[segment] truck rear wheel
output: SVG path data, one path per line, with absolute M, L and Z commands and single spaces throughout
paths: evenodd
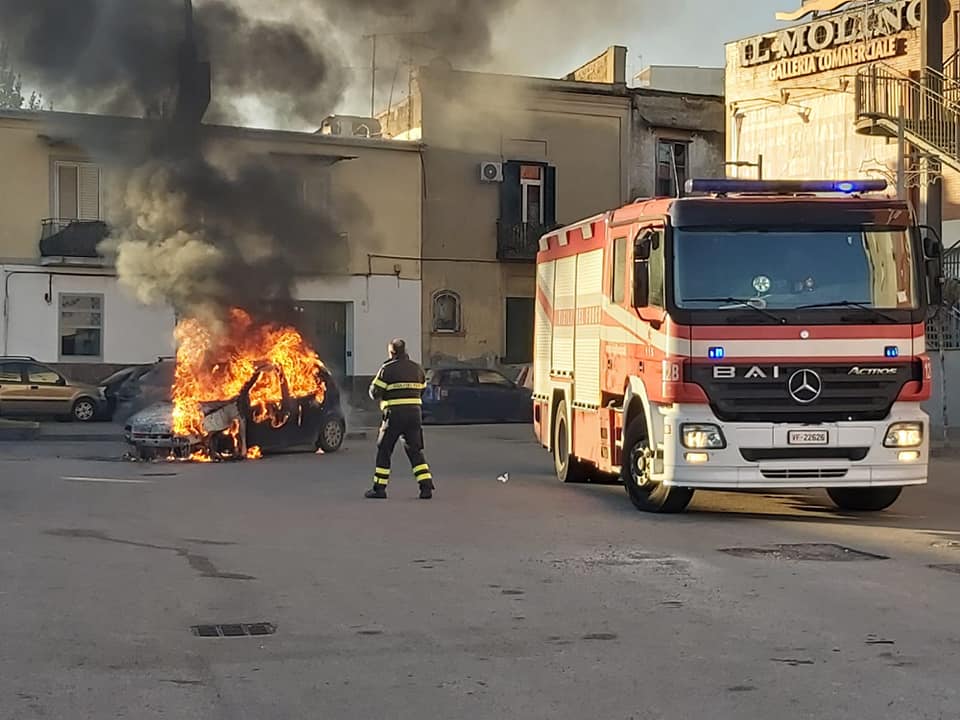
M 842 510 L 861 512 L 875 512 L 885 510 L 895 503 L 902 491 L 902 487 L 871 487 L 869 488 L 832 488 L 827 490 L 829 497 Z
M 692 489 L 668 486 L 651 480 L 649 474 L 651 455 L 645 423 L 643 417 L 637 417 L 630 422 L 624 435 L 623 456 L 621 475 L 628 495 L 636 508 L 640 511 L 662 513 L 680 513 L 686 509 L 695 493 Z
M 565 483 L 582 483 L 589 480 L 588 467 L 570 453 L 571 439 L 565 401 L 561 401 L 557 408 L 553 426 L 553 452 L 557 477 Z

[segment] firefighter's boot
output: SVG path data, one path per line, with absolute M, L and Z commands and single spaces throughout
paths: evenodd
M 370 499 L 387 499 L 386 486 L 378 483 L 365 493 L 365 498 Z
M 418 482 L 420 491 L 419 498 L 422 499 L 430 499 L 433 497 L 434 485 L 432 479 Z

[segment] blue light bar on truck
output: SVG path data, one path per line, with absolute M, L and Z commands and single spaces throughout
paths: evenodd
M 724 179 L 693 179 L 687 180 L 685 187 L 687 193 L 715 193 L 719 194 L 734 193 L 782 194 L 819 193 L 842 193 L 846 194 L 870 192 L 881 192 L 887 189 L 888 183 L 885 179 L 832 181 L 812 180 L 762 180 Z

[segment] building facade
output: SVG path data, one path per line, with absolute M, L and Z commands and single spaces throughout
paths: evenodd
M 173 355 L 175 315 L 171 307 L 143 305 L 118 280 L 114 266 L 89 247 L 74 249 L 62 238 L 104 233 L 110 226 L 111 162 L 94 156 L 68 141 L 73 127 L 110 124 L 111 131 L 136 133 L 145 121 L 54 113 L 7 112 L 0 117 L 0 154 L 5 161 L 0 173 L 0 283 L 3 292 L 0 355 L 26 355 L 54 365 L 79 380 L 96 381 L 118 367 L 155 362 L 158 357 Z M 384 360 L 387 340 L 398 335 L 418 340 L 421 334 L 421 168 L 418 144 L 316 134 L 204 126 L 212 151 L 278 162 L 301 179 L 305 201 L 328 208 L 349 246 L 348 264 L 299 277 L 295 290 L 304 333 L 336 375 L 363 386 Z M 413 341 L 410 350 L 418 357 L 420 343 Z
M 813 179 L 882 178 L 914 206 L 920 221 L 937 226 L 936 197 L 941 196 L 942 241 L 948 249 L 960 242 L 960 4 L 960 0 L 880 0 L 859 2 L 795 0 L 796 7 L 776 15 L 784 23 L 763 34 L 726 44 L 726 97 L 727 161 L 755 165 L 762 155 L 763 177 Z M 960 363 L 955 352 L 938 352 L 934 366 L 934 398 L 926 405 L 934 425 L 945 429 L 960 412 L 960 396 L 950 391 L 960 379 Z M 928 351 L 960 349 L 960 309 L 944 307 L 928 325 Z M 960 257 L 955 250 L 947 254 L 946 274 L 960 278 Z M 740 177 L 755 177 L 756 168 L 739 166 Z M 934 67 L 925 67 L 923 42 L 935 50 L 927 55 Z M 925 25 L 924 7 L 931 13 Z M 927 197 L 934 197 L 932 213 Z
M 921 66 L 921 14 L 924 0 L 877 0 L 873 2 L 832 2 L 830 13 L 816 13 L 808 2 L 794 13 L 779 13 L 780 17 L 797 18 L 800 22 L 726 45 L 727 156 L 730 161 L 753 162 L 761 155 L 765 177 L 814 179 L 884 177 L 895 187 L 898 175 L 898 140 L 895 126 L 883 131 L 878 124 L 878 112 L 903 105 L 907 131 L 901 177 L 908 196 L 923 215 L 920 186 L 939 178 L 943 185 L 944 242 L 948 245 L 960 239 L 960 187 L 956 146 L 951 153 L 939 152 L 910 129 L 910 122 L 920 114 L 918 87 L 926 73 Z M 943 1 L 949 8 L 943 23 L 943 67 L 933 69 L 943 75 L 941 95 L 951 96 L 960 76 L 957 51 L 960 34 L 960 0 Z M 922 174 L 922 158 L 933 153 L 944 166 L 935 176 Z M 753 169 L 743 168 L 740 177 L 753 177 Z
M 539 238 L 548 229 L 612 209 L 640 196 L 675 193 L 689 175 L 723 173 L 723 98 L 628 88 L 625 79 L 625 48 L 612 48 L 562 80 L 462 72 L 443 66 L 422 67 L 412 80 L 411 96 L 379 117 L 385 138 L 423 141 L 423 354 L 428 364 L 522 365 L 532 361 L 535 293 L 535 260 Z

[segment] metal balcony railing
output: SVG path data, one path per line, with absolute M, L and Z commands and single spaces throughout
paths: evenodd
M 77 257 L 92 258 L 99 257 L 98 245 L 109 235 L 109 226 L 103 220 L 85 220 L 54 218 L 42 219 L 40 247 L 42 257 Z
M 549 232 L 551 228 L 537 223 L 509 223 L 497 222 L 497 258 L 502 261 L 509 262 L 534 262 L 539 248 L 539 241 L 543 234 Z
M 860 69 L 856 74 L 855 97 L 857 118 L 861 125 L 861 131 L 874 132 L 878 130 L 889 136 L 897 136 L 902 117 L 904 136 L 910 143 L 935 156 L 944 164 L 960 171 L 960 105 L 947 95 L 952 95 L 960 101 L 960 86 L 937 71 L 928 70 L 920 80 L 909 77 L 886 65 L 879 63 Z

